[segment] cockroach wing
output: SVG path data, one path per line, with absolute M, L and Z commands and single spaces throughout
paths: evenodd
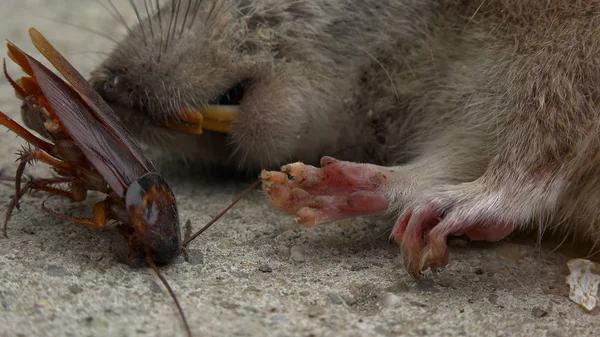
M 144 155 L 139 144 L 132 136 L 121 121 L 110 107 L 92 87 L 86 79 L 56 50 L 42 34 L 34 28 L 29 29 L 30 36 L 34 45 L 43 56 L 63 75 L 66 80 L 87 104 L 91 108 L 89 112 L 95 116 L 104 125 L 106 130 L 122 143 L 120 151 L 129 150 L 132 155 L 136 157 L 138 162 L 145 166 L 148 171 L 157 171 L 152 164 Z
M 155 169 L 149 161 L 141 161 L 135 156 L 135 152 L 125 144 L 121 138 L 115 136 L 114 130 L 96 115 L 92 113 L 93 109 L 84 101 L 76 91 L 45 66 L 27 54 L 23 53 L 27 58 L 35 77 L 58 119 L 75 143 L 94 167 L 105 179 L 114 192 L 123 197 L 129 185 L 139 177 Z

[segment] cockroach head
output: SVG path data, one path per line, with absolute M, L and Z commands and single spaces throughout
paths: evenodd
M 146 249 L 151 253 L 152 257 L 157 264 L 167 264 L 181 252 L 181 234 L 179 217 L 174 194 L 165 179 L 155 172 L 150 172 L 130 184 L 125 197 L 126 207 L 136 234 Z

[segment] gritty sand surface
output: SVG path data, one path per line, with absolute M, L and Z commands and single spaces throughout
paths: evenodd
M 600 329 L 600 308 L 587 312 L 568 299 L 568 287 L 565 283 L 567 254 L 552 251 L 552 244 L 540 247 L 529 241 L 506 240 L 495 244 L 471 243 L 463 239 L 453 240 L 451 264 L 435 277 L 429 273 L 419 283 L 410 278 L 402 267 L 402 259 L 396 246 L 387 240 L 391 223 L 362 219 L 346 221 L 311 229 L 298 228 L 289 217 L 270 209 L 257 190 L 191 245 L 191 264 L 182 260 L 161 269 L 178 295 L 196 336 L 567 336 L 598 336 Z M 26 197 L 9 224 L 9 239 L 0 238 L 0 336 L 184 336 L 183 326 L 171 298 L 149 268 L 132 268 L 115 260 L 125 243 L 111 226 L 103 232 L 91 231 L 54 218 L 39 209 L 44 193 Z M 27 27 L 36 26 L 85 76 L 113 45 L 109 39 L 57 22 L 64 22 L 100 31 L 117 38 L 125 31 L 95 0 L 4 0 L 1 8 L 0 37 L 8 39 L 39 58 L 27 35 Z M 247 186 L 247 182 L 169 174 L 177 197 L 183 222 L 189 220 L 197 230 Z M 1 132 L 0 166 L 6 174 L 13 174 L 16 168 L 14 153 L 25 143 L 10 133 Z M 78 204 L 55 198 L 49 199 L 47 205 L 64 213 L 91 215 L 90 207 L 98 196 Z M 19 121 L 19 103 L 6 81 L 0 81 L 0 109 Z M 136 18 L 125 0 L 114 0 L 128 21 Z M 0 195 L 3 205 L 8 203 L 13 188 L 1 185 Z M 41 164 L 28 172 L 41 176 L 50 173 Z M 22 73 L 9 61 L 9 71 L 17 77 Z

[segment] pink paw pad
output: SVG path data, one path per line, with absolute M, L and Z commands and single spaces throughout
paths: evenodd
M 297 162 L 283 166 L 280 171 L 261 171 L 262 188 L 269 196 L 271 206 L 279 210 L 296 215 L 296 222 L 309 226 L 357 216 L 373 214 L 387 210 L 389 202 L 382 188 L 388 178 L 384 172 L 371 165 L 339 161 L 329 157 L 322 157 L 320 168 Z

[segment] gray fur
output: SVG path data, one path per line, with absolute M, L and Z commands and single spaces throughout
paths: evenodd
M 519 226 L 532 223 L 543 231 L 549 228 L 571 232 L 600 243 L 600 197 L 598 131 L 600 67 L 600 2 L 591 0 L 471 0 L 218 0 L 209 18 L 214 2 L 204 1 L 197 15 L 193 10 L 185 17 L 186 1 L 181 2 L 178 23 L 195 21 L 193 26 L 175 30 L 167 45 L 166 33 L 172 10 L 168 4 L 161 10 L 160 19 L 164 33 L 161 38 L 158 15 L 152 16 L 152 38 L 147 20 L 142 33 L 139 24 L 92 76 L 92 84 L 113 105 L 139 138 L 209 166 L 223 165 L 252 170 L 275 167 L 296 160 L 314 164 L 325 154 L 339 159 L 395 166 L 396 181 L 386 187 L 393 204 L 389 212 L 397 213 L 405 206 L 434 201 L 446 205 L 447 216 L 463 221 L 499 222 Z M 250 80 L 242 101 L 242 116 L 228 136 L 209 133 L 197 136 L 174 133 L 155 127 L 155 121 L 181 108 L 201 106 L 242 79 Z

